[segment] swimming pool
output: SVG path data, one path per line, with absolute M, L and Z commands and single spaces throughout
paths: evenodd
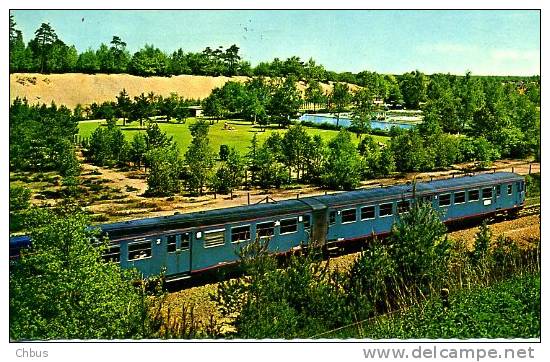
M 332 124 L 336 125 L 336 117 L 331 114 L 308 114 L 306 113 L 299 118 L 300 121 L 307 121 L 319 124 L 326 123 Z M 412 128 L 415 124 L 397 122 L 393 121 L 389 121 L 371 120 L 371 128 L 374 129 L 390 130 L 392 126 L 395 126 L 404 129 L 408 129 Z M 351 119 L 346 116 L 340 116 L 339 125 L 345 127 L 349 127 L 351 124 Z

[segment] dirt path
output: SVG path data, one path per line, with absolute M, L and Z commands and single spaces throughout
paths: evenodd
M 171 197 L 144 197 L 143 195 L 147 188 L 146 175 L 143 170 L 139 171 L 121 171 L 114 169 L 94 166 L 83 162 L 83 179 L 89 178 L 104 180 L 106 186 L 116 189 L 121 194 L 115 199 L 92 203 L 87 209 L 98 214 L 108 214 L 110 221 L 126 220 L 135 218 L 172 215 L 176 212 L 184 213 L 245 205 L 265 202 L 266 197 L 275 200 L 293 199 L 299 197 L 322 195 L 339 191 L 326 191 L 318 187 L 306 185 L 296 185 L 286 189 L 280 189 L 270 190 L 267 194 L 262 190 L 258 189 L 234 191 L 233 198 L 229 195 L 215 195 L 209 194 L 195 197 L 182 195 L 178 195 Z M 446 171 L 419 173 L 410 173 L 389 178 L 370 180 L 361 183 L 361 187 L 366 188 L 403 183 L 415 179 L 419 181 L 426 181 L 430 179 L 451 177 L 453 173 L 459 173 L 461 169 L 469 167 L 469 164 L 461 164 L 450 170 Z M 521 160 L 502 160 L 495 163 L 494 168 L 499 171 L 514 171 L 521 174 L 529 174 L 529 163 Z M 540 172 L 540 163 L 531 163 L 531 172 Z

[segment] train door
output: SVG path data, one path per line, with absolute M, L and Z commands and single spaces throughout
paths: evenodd
M 181 232 L 167 235 L 166 238 L 166 250 L 164 267 L 166 268 L 166 276 L 190 272 L 191 262 L 191 232 Z

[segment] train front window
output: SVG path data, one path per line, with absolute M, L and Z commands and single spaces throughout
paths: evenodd
M 465 203 L 465 192 L 455 192 L 454 195 L 454 203 L 456 204 L 460 204 Z
M 381 204 L 380 207 L 379 214 L 381 217 L 385 216 L 389 216 L 393 214 L 393 203 L 388 203 L 386 204 Z
M 348 209 L 342 211 L 342 223 L 351 223 L 356 221 L 356 209 Z
M 510 185 L 507 185 L 507 193 L 508 195 L 512 195 L 513 189 L 512 184 L 508 184 Z
M 468 200 L 471 201 L 478 201 L 479 199 L 479 190 L 471 190 L 469 191 L 468 192 Z
M 250 240 L 250 227 L 248 224 L 247 226 L 233 227 L 231 230 L 231 241 L 234 243 L 243 241 Z
M 361 220 L 374 219 L 375 217 L 375 207 L 373 206 L 369 206 L 365 207 L 362 207 L 361 210 Z
M 151 240 L 147 239 L 136 239 L 135 241 L 128 244 L 128 260 L 136 260 L 148 258 L 152 256 Z
M 168 236 L 167 237 L 167 252 L 171 253 L 176 251 L 177 248 L 176 241 L 177 240 L 176 235 L 170 235 Z
M 310 227 L 310 215 L 303 215 L 303 221 L 304 229 L 309 229 Z
M 297 218 L 293 218 L 289 219 L 284 219 L 280 221 L 280 234 L 284 234 L 293 233 L 297 231 Z
M 257 224 L 256 229 L 257 234 L 259 238 L 261 238 L 270 237 L 274 235 L 275 223 L 273 222 L 263 222 L 265 223 L 261 223 Z
M 449 206 L 451 203 L 451 195 L 449 194 L 441 194 L 439 197 L 439 206 Z
M 493 192 L 492 188 L 486 188 L 482 189 L 482 198 L 484 199 L 488 199 L 492 198 Z

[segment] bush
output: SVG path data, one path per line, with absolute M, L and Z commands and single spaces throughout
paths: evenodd
M 265 239 L 252 242 L 241 249 L 241 264 L 247 275 L 246 277 L 221 283 L 218 287 L 218 293 L 212 297 L 223 317 L 230 318 L 235 329 L 234 337 L 243 338 L 304 338 L 351 321 L 351 313 L 346 304 L 346 296 L 336 273 L 332 272 L 320 263 L 320 249 L 313 247 L 301 254 L 290 256 L 286 269 L 278 269 L 274 257 L 267 254 L 268 243 Z
M 396 273 L 410 292 L 414 294 L 419 293 L 426 295 L 432 290 L 438 290 L 445 284 L 448 271 L 448 263 L 450 252 L 450 245 L 446 236 L 446 228 L 440 219 L 440 215 L 428 204 L 415 202 L 407 213 L 400 214 L 392 229 L 389 241 L 392 252 L 391 256 L 395 263 Z
M 220 145 L 219 154 L 220 160 L 225 161 L 227 161 L 227 158 L 229 154 L 229 146 L 225 144 L 221 144 L 223 145 Z

